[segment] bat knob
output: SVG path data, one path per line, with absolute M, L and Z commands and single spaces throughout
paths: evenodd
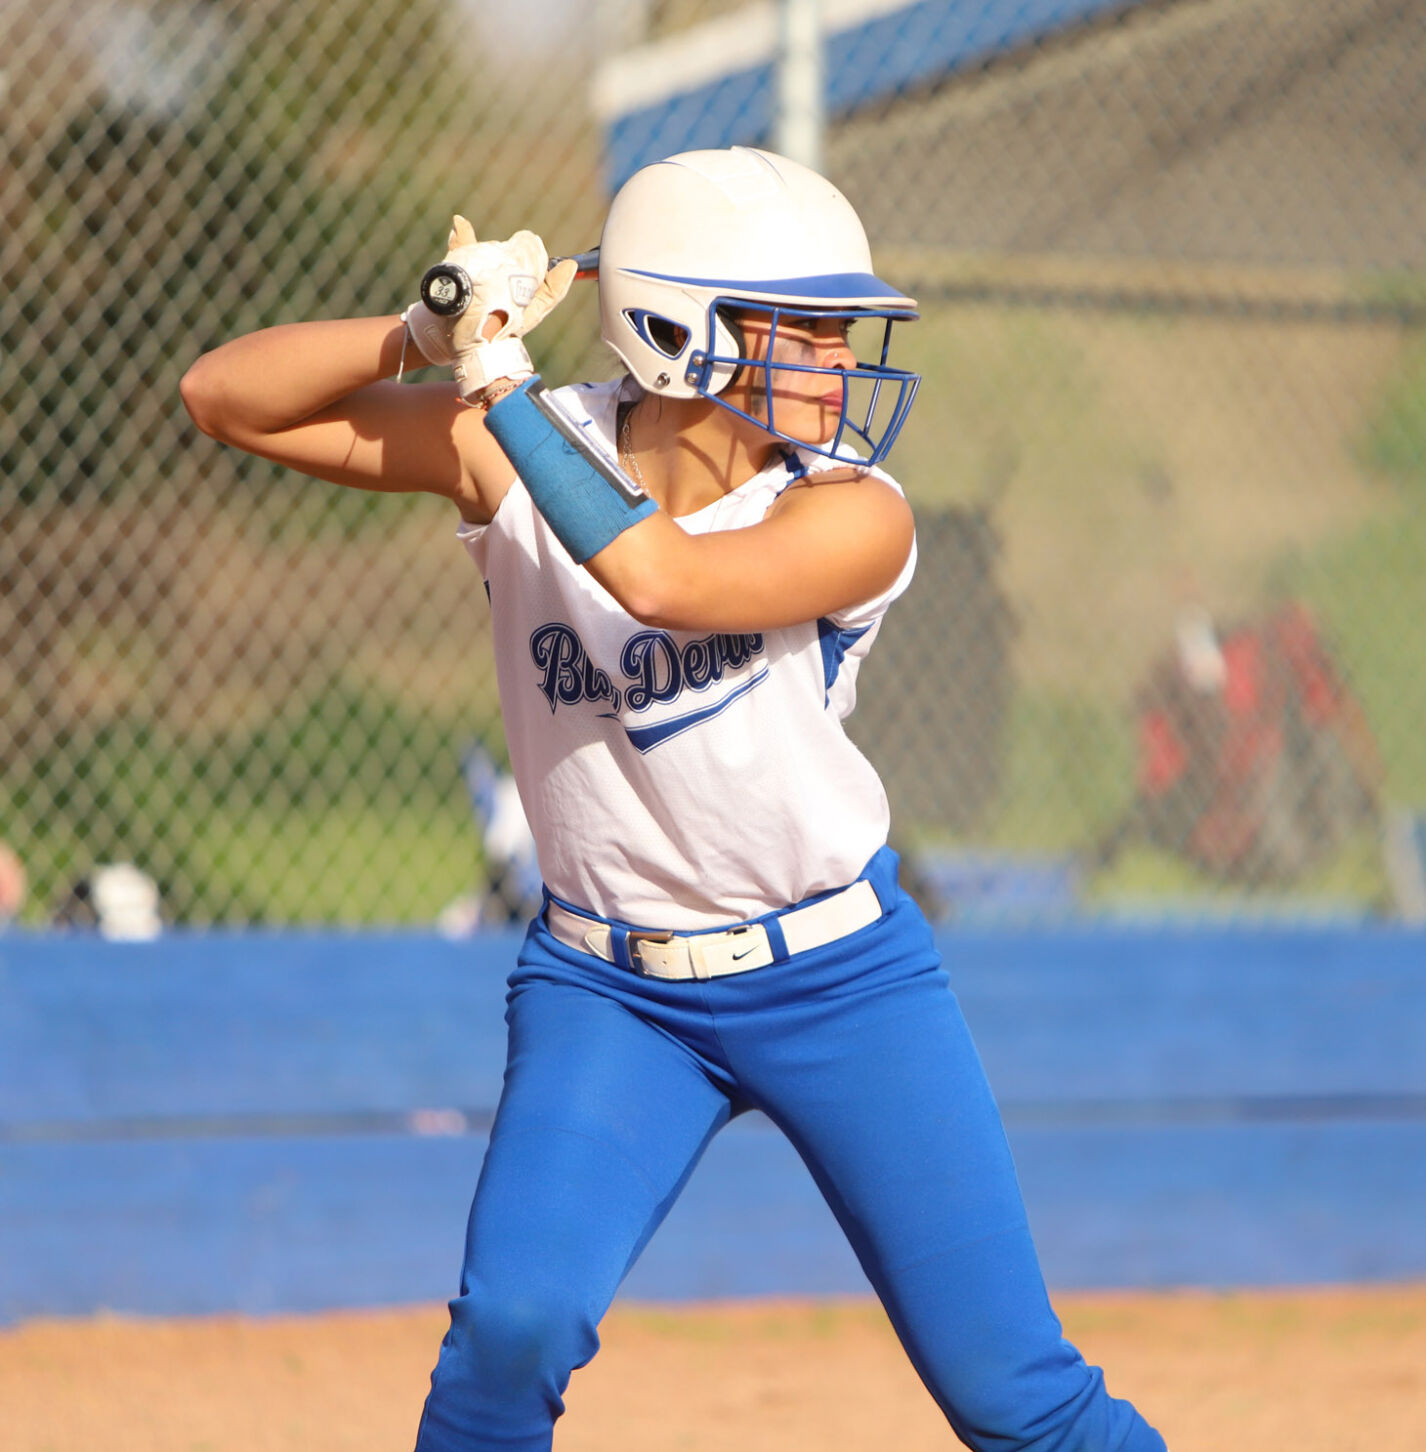
M 464 269 L 452 263 L 441 263 L 431 267 L 425 274 L 419 287 L 422 300 L 430 311 L 442 317 L 455 317 L 463 313 L 471 302 L 473 293 L 470 277 Z

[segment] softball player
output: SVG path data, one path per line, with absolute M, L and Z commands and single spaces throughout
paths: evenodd
M 894 325 L 916 318 L 915 303 L 875 276 L 863 228 L 846 199 L 806 167 L 757 150 L 688 152 L 640 171 L 616 195 L 600 244 L 602 336 L 628 369 L 619 382 L 545 390 L 520 339 L 564 296 L 575 265 L 554 267 L 532 234 L 482 244 L 458 217 L 446 260 L 469 279 L 470 307 L 451 318 L 417 303 L 401 317 L 310 323 L 252 334 L 201 358 L 184 380 L 184 401 L 205 432 L 318 477 L 368 489 L 440 492 L 460 508 L 459 536 L 487 584 L 507 739 L 547 890 L 510 979 L 506 1081 L 469 1221 L 463 1273 L 418 1433 L 418 1452 L 548 1449 L 570 1373 L 595 1355 L 599 1319 L 715 1133 L 736 1114 L 759 1108 L 792 1139 L 836 1214 L 921 1377 L 966 1445 L 989 1452 L 1163 1452 L 1163 1439 L 1063 1339 L 1042 1282 L 999 1116 L 923 917 L 899 887 L 879 778 L 843 732 L 860 662 L 915 565 L 912 517 L 899 488 L 878 466 L 902 425 L 919 380 L 888 362 Z M 394 386 L 413 343 L 428 362 L 451 364 L 456 385 Z M 849 346 L 850 328 L 872 331 L 869 353 Z

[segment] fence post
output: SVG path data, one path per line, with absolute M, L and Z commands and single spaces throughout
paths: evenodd
M 779 44 L 777 66 L 777 108 L 774 150 L 817 171 L 822 171 L 824 119 L 824 80 L 821 0 L 779 0 Z

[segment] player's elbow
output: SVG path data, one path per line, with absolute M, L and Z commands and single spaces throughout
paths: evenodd
M 737 623 L 745 612 L 738 593 L 718 571 L 702 562 L 694 551 L 674 551 L 629 549 L 619 552 L 617 540 L 608 555 L 618 555 L 617 568 L 593 571 L 623 609 L 640 624 L 655 630 L 697 632 L 741 628 Z
M 244 396 L 241 379 L 218 351 L 201 356 L 184 374 L 179 385 L 180 397 L 191 419 L 203 433 L 221 442 L 243 448 L 251 448 L 262 439 L 262 429 L 253 417 L 251 404 Z
M 678 540 L 657 529 L 654 516 L 617 536 L 610 544 L 586 562 L 591 573 L 625 611 L 639 623 L 657 629 L 687 628 L 685 620 L 690 581 Z
M 641 624 L 651 628 L 668 630 L 682 628 L 678 602 L 659 580 L 641 580 L 631 583 L 618 594 L 619 602 L 627 613 Z
M 671 631 L 721 630 L 721 618 L 728 613 L 730 594 L 726 569 L 706 550 L 706 539 L 691 537 L 660 511 L 621 533 L 609 545 L 586 562 L 592 574 L 631 618 L 652 629 Z
M 224 439 L 223 423 L 224 413 L 220 370 L 213 365 L 210 355 L 203 355 L 186 371 L 179 383 L 179 394 L 185 408 L 197 428 L 206 435 L 219 439 Z
M 639 623 L 653 629 L 674 631 L 701 629 L 704 624 L 696 592 L 690 589 L 688 582 L 677 580 L 665 574 L 650 573 L 648 577 L 621 582 L 621 588 L 612 591 L 625 611 Z

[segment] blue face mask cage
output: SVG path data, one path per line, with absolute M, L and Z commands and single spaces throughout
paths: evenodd
M 717 309 L 724 308 L 739 315 L 763 313 L 771 320 L 765 359 L 693 351 L 689 357 L 685 380 L 703 396 L 791 444 L 824 456 L 875 465 L 886 457 L 904 425 L 921 380 L 920 375 L 887 364 L 893 322 L 911 320 L 916 314 L 890 309 L 835 309 L 756 303 L 732 297 L 715 298 L 709 309 L 708 337 L 714 338 Z M 856 321 L 884 319 L 878 362 L 868 363 L 858 360 L 854 368 L 835 368 L 775 361 L 774 354 L 780 322 L 788 318 L 820 319 L 830 317 Z M 842 381 L 842 407 L 836 430 L 831 440 L 819 443 L 797 438 L 778 429 L 774 415 L 773 372 L 829 375 Z M 768 413 L 761 419 L 706 390 L 716 368 L 751 368 L 762 374 L 762 394 Z M 865 406 L 853 410 L 852 384 L 869 384 Z M 854 436 L 867 451 L 862 455 L 849 436 Z

